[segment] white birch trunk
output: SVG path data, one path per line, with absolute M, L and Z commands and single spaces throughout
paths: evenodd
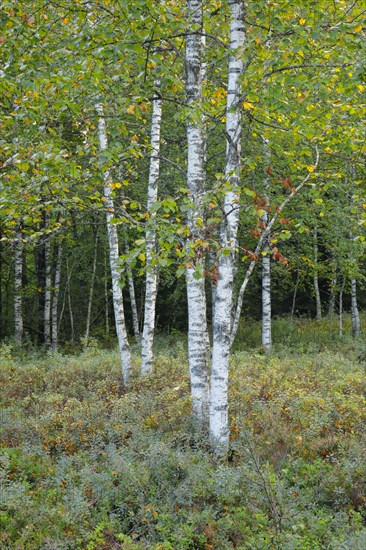
M 125 322 L 122 290 L 120 284 L 120 279 L 119 268 L 120 264 L 119 257 L 119 248 L 117 228 L 111 221 L 114 216 L 114 203 L 112 195 L 110 171 L 106 171 L 104 175 L 104 192 L 106 212 L 106 217 L 109 247 L 109 259 L 112 281 L 112 290 L 114 311 L 116 332 L 118 340 L 120 354 L 122 366 L 122 374 L 124 383 L 128 383 L 130 375 L 131 359 L 127 333 Z M 98 104 L 97 111 L 99 115 L 98 124 L 99 147 L 101 151 L 106 151 L 108 144 L 106 127 L 102 105 Z
M 90 286 L 88 303 L 86 324 L 86 328 L 84 338 L 84 347 L 87 347 L 89 338 L 91 319 L 92 306 L 93 300 L 95 281 L 97 264 L 98 248 L 98 239 L 99 241 L 98 228 L 96 231 L 94 246 L 92 273 Z
M 263 248 L 264 255 L 262 257 L 262 348 L 269 352 L 272 348 L 271 301 L 271 265 L 270 242 L 270 233 L 265 241 Z M 269 167 L 271 158 L 270 151 L 267 140 L 264 140 L 265 155 L 267 167 L 268 165 Z M 261 219 L 264 228 L 267 227 L 269 219 L 268 212 L 265 211 Z M 269 186 L 269 178 L 265 178 L 265 196 L 268 206 L 269 202 L 268 198 Z
M 152 372 L 153 364 L 153 347 L 155 324 L 156 303 L 158 287 L 158 275 L 157 266 L 153 265 L 153 261 L 156 253 L 157 244 L 155 224 L 156 213 L 151 209 L 158 197 L 158 185 L 160 166 L 160 137 L 162 114 L 162 102 L 159 90 L 160 86 L 160 82 L 156 79 L 155 83 L 156 89 L 153 99 L 153 106 L 150 144 L 151 150 L 147 202 L 147 211 L 150 215 L 149 222 L 149 226 L 146 232 L 146 281 L 144 311 L 144 321 L 142 339 L 142 357 L 141 374 L 144 375 Z
M 332 276 L 330 290 L 330 294 L 329 305 L 328 314 L 331 319 L 332 319 L 335 307 L 335 299 L 337 280 L 337 275 L 336 271 L 337 267 L 336 263 L 333 259 L 332 272 Z
M 23 332 L 22 296 L 22 288 L 23 266 L 23 244 L 21 231 L 19 230 L 15 234 L 14 249 L 14 322 L 15 334 L 14 332 L 15 343 L 20 346 L 22 344 Z
M 55 270 L 55 276 L 54 281 L 52 301 L 51 316 L 51 331 L 52 341 L 51 346 L 53 351 L 57 351 L 58 347 L 58 306 L 60 287 L 61 278 L 62 256 L 62 246 L 58 245 L 57 256 Z
M 316 301 L 316 318 L 320 320 L 322 317 L 322 313 L 320 293 L 319 289 L 318 276 L 318 240 L 317 227 L 314 230 L 314 277 L 313 277 L 315 297 Z
M 51 249 L 51 244 L 50 237 L 47 233 L 45 236 L 44 248 L 45 252 L 45 287 L 44 294 L 45 292 L 44 313 L 44 343 L 46 350 L 50 349 L 51 345 L 51 310 L 52 286 L 52 282 Z M 49 217 L 47 214 L 46 223 L 46 229 L 49 225 Z
M 230 29 L 230 41 L 231 53 L 229 61 L 226 125 L 227 142 L 225 176 L 230 185 L 226 193 L 224 201 L 224 218 L 221 229 L 220 242 L 222 248 L 225 253 L 221 253 L 219 259 L 215 309 L 210 397 L 210 433 L 213 444 L 219 453 L 225 455 L 227 451 L 229 439 L 228 406 L 228 381 L 231 325 L 231 314 L 233 303 L 233 282 L 235 263 L 235 254 L 239 214 L 240 153 L 241 127 L 241 79 L 244 67 L 243 60 L 243 49 L 245 41 L 244 24 L 244 3 L 240 0 L 229 0 L 231 14 Z
M 192 404 L 192 410 L 195 417 L 201 422 L 206 422 L 208 415 L 209 393 L 209 383 L 207 357 L 207 344 L 208 338 L 206 304 L 204 270 L 204 259 L 196 257 L 188 262 L 186 272 L 188 309 L 188 348 Z M 194 248 L 194 242 L 200 238 L 203 221 L 203 215 L 202 200 L 205 187 L 205 155 L 206 151 L 204 125 L 203 119 L 197 121 L 192 119 L 187 122 L 188 161 L 187 172 L 187 182 L 192 205 L 188 214 L 188 225 L 190 229 L 190 237 L 187 244 L 188 251 Z M 202 79 L 204 72 L 204 67 L 202 59 L 202 40 L 198 33 L 194 32 L 187 35 L 186 44 L 186 83 L 187 105 L 193 108 L 200 108 L 202 104 Z M 197 25 L 195 31 L 202 31 L 203 26 L 203 5 L 202 0 L 187 0 L 189 25 Z
M 357 283 L 355 278 L 351 278 L 351 306 L 352 328 L 352 335 L 356 337 L 360 335 L 360 320 L 357 301 Z
M 107 259 L 107 254 L 105 251 L 105 261 L 104 286 L 105 306 L 105 325 L 106 335 L 109 336 L 109 303 L 108 286 Z
M 262 260 L 262 346 L 266 351 L 270 351 L 272 347 L 271 315 L 271 256 L 269 252 L 269 247 L 265 245 L 264 249 L 265 255 Z
M 343 279 L 339 294 L 339 337 L 342 338 L 343 334 L 343 295 L 345 283 L 345 279 L 343 276 Z

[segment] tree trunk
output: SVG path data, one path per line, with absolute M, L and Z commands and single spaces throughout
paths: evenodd
M 262 260 L 262 346 L 266 351 L 270 351 L 272 347 L 271 317 L 271 256 L 269 252 L 269 247 L 265 246 L 263 250 L 267 253 Z
M 86 327 L 84 339 L 84 347 L 87 347 L 89 338 L 91 320 L 91 316 L 93 299 L 95 282 L 97 265 L 98 249 L 98 243 L 99 237 L 98 228 L 97 228 L 95 236 L 94 248 L 93 261 L 91 281 L 90 285 L 88 305 L 87 312 Z
M 120 265 L 119 256 L 119 248 L 117 226 L 111 222 L 115 214 L 114 213 L 114 202 L 112 196 L 111 179 L 109 171 L 106 171 L 104 175 L 104 193 L 106 212 L 106 217 L 109 246 L 109 259 L 112 281 L 113 304 L 114 308 L 115 324 L 122 366 L 122 374 L 124 383 L 128 383 L 130 376 L 131 358 L 126 327 L 125 323 L 122 290 L 120 284 L 120 277 L 118 269 Z M 98 123 L 98 131 L 100 151 L 106 151 L 108 144 L 106 127 L 102 105 L 98 103 L 97 110 L 99 116 Z
M 351 278 L 351 305 L 352 327 L 352 335 L 355 337 L 359 336 L 360 332 L 360 320 L 357 301 L 357 283 L 355 278 Z
M 23 265 L 23 247 L 22 234 L 20 228 L 16 233 L 14 243 L 14 319 L 15 331 L 14 336 L 16 345 L 20 346 L 22 344 L 23 332 L 23 324 L 22 301 L 22 287 Z
M 203 120 L 195 120 L 193 116 L 187 121 L 188 164 L 187 169 L 187 185 L 190 193 L 191 207 L 188 213 L 188 224 L 190 231 L 190 237 L 187 243 L 187 250 L 194 256 L 187 264 L 186 274 L 188 309 L 188 350 L 193 414 L 201 422 L 205 423 L 208 419 L 209 389 L 209 383 L 207 357 L 207 343 L 208 337 L 204 270 L 204 258 L 194 254 L 194 242 L 200 239 L 203 222 L 203 208 L 202 203 L 205 186 L 205 135 L 203 127 Z M 203 5 L 202 0 L 187 0 L 189 26 L 195 25 L 194 32 L 188 33 L 186 41 L 186 83 L 187 105 L 193 109 L 202 108 L 202 79 L 204 68 L 202 60 L 202 41 L 199 34 L 203 28 Z
M 342 338 L 343 334 L 343 295 L 345 283 L 345 279 L 343 276 L 343 279 L 339 294 L 339 337 Z
M 160 154 L 160 135 L 162 115 L 162 102 L 159 90 L 160 86 L 160 82 L 156 79 L 155 83 L 156 89 L 153 100 L 153 107 L 151 129 L 151 141 L 150 139 L 151 150 L 147 204 L 147 211 L 150 215 L 149 222 L 149 226 L 146 231 L 146 282 L 144 312 L 144 320 L 142 340 L 142 357 L 141 374 L 144 375 L 152 372 L 153 362 L 153 346 L 155 323 L 156 304 L 158 285 L 158 275 L 157 268 L 153 263 L 157 245 L 155 222 L 156 215 L 152 208 L 158 197 L 158 184 L 160 165 L 159 152 Z
M 52 350 L 57 352 L 58 346 L 58 306 L 60 287 L 61 278 L 62 256 L 62 246 L 58 244 L 56 258 L 55 274 L 53 291 L 52 304 L 51 318 L 52 326 Z
M 218 268 L 218 280 L 216 292 L 210 396 L 210 433 L 213 444 L 216 448 L 218 453 L 225 455 L 228 449 L 229 435 L 228 410 L 228 380 L 230 345 L 231 321 L 231 314 L 233 303 L 233 282 L 235 263 L 235 253 L 239 215 L 239 200 L 241 133 L 242 116 L 241 111 L 241 78 L 244 68 L 242 51 L 245 43 L 244 22 L 244 3 L 240 0 L 229 0 L 231 13 L 230 30 L 230 41 L 231 53 L 229 61 L 226 121 L 226 130 L 227 140 L 225 178 L 230 183 L 230 187 L 226 192 L 224 200 L 224 218 L 220 233 L 220 244 L 225 253 L 220 254 Z
M 108 285 L 107 258 L 107 254 L 105 251 L 105 258 L 104 285 L 105 307 L 105 325 L 106 335 L 109 336 L 109 304 Z
M 44 301 L 44 343 L 46 350 L 50 349 L 51 345 L 51 307 L 52 285 L 52 276 L 51 253 L 51 244 L 50 237 L 47 233 L 44 237 L 45 239 L 44 243 L 45 263 L 45 288 L 44 292 L 45 296 Z M 49 225 L 49 219 L 46 220 L 46 227 L 50 226 Z
M 314 288 L 316 303 L 316 317 L 319 321 L 322 317 L 322 313 L 320 293 L 319 289 L 318 276 L 318 237 L 317 228 L 314 228 L 314 275 L 313 279 L 314 283 Z
M 66 258 L 66 282 L 62 298 L 62 304 L 60 313 L 58 321 L 58 332 L 60 332 L 60 329 L 65 309 L 66 302 L 68 294 L 68 291 L 70 283 L 73 267 L 73 265 L 69 271 L 68 258 Z
M 69 313 L 70 321 L 70 338 L 72 343 L 74 343 L 75 339 L 74 322 L 72 305 L 71 292 L 71 284 L 70 284 L 72 272 L 72 267 L 70 270 L 69 267 L 68 260 L 66 260 L 67 280 L 68 280 L 67 289 L 67 296 Z
M 262 346 L 266 351 L 270 351 L 272 347 L 271 314 L 271 265 L 270 242 L 270 233 L 265 241 L 263 248 L 264 255 L 262 257 Z M 270 166 L 271 155 L 267 140 L 264 140 L 265 156 L 267 166 Z M 267 210 L 266 209 L 261 219 L 264 228 L 266 228 L 268 224 L 269 218 Z M 269 178 L 265 178 L 265 198 L 269 207 L 268 191 L 269 193 Z

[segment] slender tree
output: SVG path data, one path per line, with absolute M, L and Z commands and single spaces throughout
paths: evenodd
M 14 242 L 14 320 L 15 330 L 14 337 L 17 345 L 21 345 L 23 336 L 23 323 L 22 300 L 22 286 L 23 264 L 23 243 L 21 229 L 19 228 L 16 232 Z
M 318 231 L 316 225 L 313 232 L 314 246 L 314 274 L 313 278 L 314 288 L 316 303 L 316 318 L 321 320 L 322 316 L 321 300 L 319 288 L 318 273 Z
M 153 361 L 153 345 L 155 325 L 156 302 L 158 287 L 158 275 L 157 266 L 154 260 L 156 254 L 157 242 L 155 223 L 156 215 L 153 206 L 158 197 L 158 185 L 160 166 L 160 140 L 162 113 L 162 101 L 160 93 L 160 82 L 157 78 L 155 81 L 155 90 L 153 98 L 153 105 L 151 126 L 150 149 L 150 163 L 147 202 L 147 211 L 149 215 L 149 223 L 146 232 L 146 279 L 143 332 L 142 337 L 142 358 L 141 373 L 144 375 L 152 371 Z
M 208 413 L 209 393 L 209 382 L 207 358 L 207 342 L 208 338 L 206 304 L 204 272 L 204 258 L 195 253 L 195 242 L 201 239 L 203 223 L 203 196 L 205 188 L 205 155 L 206 149 L 202 115 L 202 78 L 204 69 L 202 58 L 203 6 L 202 0 L 187 0 L 188 18 L 188 32 L 186 40 L 186 85 L 187 105 L 192 109 L 186 125 L 187 129 L 188 160 L 187 165 L 187 184 L 190 194 L 191 206 L 188 213 L 188 223 L 190 234 L 187 244 L 188 252 L 194 256 L 187 264 L 186 269 L 188 312 L 188 350 L 193 413 L 199 421 L 206 422 Z M 199 115 L 195 114 L 196 110 L 200 111 Z
M 226 112 L 226 134 L 227 138 L 226 155 L 225 178 L 229 184 L 224 198 L 224 218 L 220 233 L 220 241 L 221 251 L 218 262 L 218 277 L 216 293 L 215 314 L 213 325 L 213 342 L 210 397 L 210 431 L 211 437 L 219 452 L 226 453 L 229 439 L 228 410 L 228 380 L 231 326 L 231 314 L 233 303 L 233 285 L 239 216 L 239 202 L 240 164 L 242 117 L 241 97 L 242 93 L 241 81 L 244 67 L 243 50 L 245 42 L 244 21 L 244 3 L 240 0 L 229 0 L 230 12 L 230 53 L 228 73 L 227 107 Z
M 62 253 L 63 249 L 60 243 L 56 248 L 56 259 L 54 279 L 53 292 L 52 298 L 51 317 L 51 335 L 52 341 L 51 345 L 52 351 L 57 351 L 58 347 L 58 307 L 60 288 L 61 279 L 62 257 Z
M 122 291 L 120 284 L 120 278 L 119 269 L 120 265 L 117 226 L 112 222 L 114 215 L 114 201 L 112 195 L 112 182 L 109 170 L 105 170 L 104 175 L 104 192 L 106 216 L 107 227 L 109 246 L 109 259 L 112 281 L 112 288 L 115 324 L 119 347 L 122 366 L 122 375 L 125 384 L 129 381 L 131 360 L 130 351 L 125 321 Z M 98 131 L 100 151 L 102 152 L 107 150 L 108 144 L 106 125 L 102 105 L 98 103 L 97 110 L 99 116 L 98 121 Z

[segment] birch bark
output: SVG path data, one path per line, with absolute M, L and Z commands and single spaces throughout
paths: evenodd
M 213 347 L 211 373 L 210 402 L 210 433 L 212 441 L 218 452 L 225 455 L 227 451 L 229 439 L 228 408 L 228 380 L 233 289 L 233 282 L 235 263 L 235 253 L 239 215 L 240 152 L 240 146 L 242 123 L 241 104 L 241 78 L 244 67 L 242 51 L 245 43 L 244 22 L 244 3 L 240 0 L 229 0 L 230 12 L 230 44 L 231 52 L 229 61 L 226 120 L 226 131 L 227 139 L 225 177 L 229 184 L 224 200 L 224 218 L 220 233 L 220 243 L 222 250 L 218 264 L 218 280 L 217 284 L 213 336 Z
M 22 344 L 23 332 L 22 296 L 22 287 L 23 265 L 23 244 L 21 231 L 19 230 L 15 234 L 14 249 L 14 322 L 15 334 L 14 332 L 15 343 L 20 346 Z
M 265 245 L 263 249 L 266 254 L 262 260 L 262 346 L 265 350 L 270 351 L 272 347 L 271 317 L 271 256 L 269 252 L 269 246 Z
M 264 254 L 262 257 L 262 346 L 266 351 L 270 351 L 272 347 L 271 302 L 271 265 L 270 242 L 270 234 L 268 234 L 263 247 Z M 269 166 L 271 158 L 270 151 L 267 140 L 264 140 L 265 155 L 267 166 Z M 268 226 L 269 216 L 266 209 L 261 219 L 264 228 Z M 268 198 L 269 188 L 269 179 L 265 178 L 265 196 L 268 206 L 269 202 Z
M 343 334 L 343 295 L 345 284 L 345 277 L 343 277 L 342 284 L 339 293 L 339 337 L 342 338 Z
M 158 287 L 158 275 L 157 266 L 153 264 L 157 246 L 155 223 L 156 214 L 152 208 L 158 197 L 158 185 L 160 166 L 160 138 L 162 114 L 162 101 L 159 90 L 160 86 L 159 80 L 155 80 L 155 86 L 156 88 L 153 99 L 153 106 L 150 143 L 151 151 L 149 175 L 147 203 L 147 211 L 150 216 L 149 221 L 149 226 L 146 232 L 146 281 L 144 311 L 144 321 L 142 339 L 142 359 L 141 374 L 144 375 L 152 372 L 153 362 L 153 345 L 155 326 L 156 303 Z
M 316 226 L 314 229 L 314 276 L 313 280 L 314 284 L 314 288 L 316 303 L 316 318 L 321 320 L 322 316 L 321 301 L 319 288 L 318 275 L 318 234 Z
M 355 278 L 351 278 L 351 306 L 352 328 L 352 335 L 355 337 L 359 336 L 360 332 L 360 320 L 358 308 L 357 297 L 357 283 Z
M 119 255 L 119 248 L 117 228 L 111 221 L 114 215 L 114 203 L 112 195 L 110 171 L 106 171 L 104 175 L 104 192 L 106 212 L 106 217 L 109 247 L 109 259 L 112 281 L 112 290 L 114 311 L 116 332 L 118 340 L 120 354 L 122 366 L 122 374 L 124 383 L 129 382 L 131 359 L 126 327 L 125 323 L 122 290 L 120 285 L 119 264 L 120 266 Z M 108 144 L 106 127 L 102 104 L 97 104 L 97 111 L 99 116 L 98 121 L 98 132 L 100 151 L 106 151 Z
M 44 343 L 46 350 L 50 349 L 51 345 L 51 314 L 52 282 L 51 249 L 51 245 L 50 236 L 47 234 L 45 234 L 44 248 L 45 274 L 45 288 L 44 295 L 45 293 L 44 304 Z M 47 216 L 46 221 L 46 229 L 49 225 L 49 219 Z
M 72 306 L 71 291 L 71 278 L 73 267 L 73 265 L 70 270 L 69 268 L 68 259 L 66 260 L 67 282 L 68 280 L 67 289 L 67 297 L 69 313 L 70 321 L 70 326 L 71 333 L 70 335 L 71 341 L 73 344 L 75 340 L 74 319 Z
M 185 60 L 186 64 L 186 85 L 187 105 L 192 108 L 192 115 L 187 123 L 188 164 L 187 169 L 187 185 L 190 193 L 191 207 L 188 213 L 188 225 L 191 233 L 187 243 L 188 251 L 193 251 L 195 241 L 201 237 L 201 230 L 203 223 L 203 211 L 202 202 L 205 185 L 205 155 L 206 149 L 203 115 L 198 121 L 193 110 L 201 108 L 202 100 L 202 79 L 205 69 L 202 59 L 202 41 L 200 35 L 203 29 L 203 0 L 187 0 L 189 26 L 195 26 L 195 30 L 187 35 Z M 209 391 L 209 382 L 207 358 L 207 342 L 208 338 L 206 304 L 204 272 L 204 259 L 197 256 L 187 264 L 186 274 L 188 309 L 188 348 L 192 404 L 193 415 L 201 422 L 206 422 L 208 415 Z
M 57 256 L 55 270 L 55 276 L 54 280 L 52 301 L 51 316 L 51 332 L 52 340 L 51 347 L 53 351 L 57 351 L 58 347 L 58 306 L 60 287 L 61 278 L 62 256 L 62 247 L 60 244 L 57 248 Z

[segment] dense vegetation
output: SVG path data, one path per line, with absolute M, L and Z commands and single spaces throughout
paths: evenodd
M 273 324 L 277 345 L 271 356 L 259 352 L 260 325 L 249 320 L 231 361 L 230 412 L 230 450 L 228 463 L 213 454 L 204 435 L 199 433 L 192 423 L 185 341 L 178 333 L 158 338 L 153 374 L 142 379 L 138 377 L 139 359 L 135 355 L 133 380 L 129 389 L 122 385 L 117 351 L 99 348 L 94 340 L 78 355 L 49 354 L 43 356 L 33 350 L 20 354 L 4 344 L 1 350 L 1 400 L 7 411 L 2 416 L 0 546 L 5 549 L 154 549 L 319 549 L 363 549 L 366 541 L 366 476 L 365 343 L 345 337 L 340 341 L 329 333 L 329 320 L 318 321 L 277 319 Z M 345 329 L 350 330 L 350 321 L 347 317 Z
M 144 548 L 180 550 L 366 548 L 365 431 L 365 347 L 362 328 L 365 305 L 366 186 L 364 177 L 365 51 L 365 10 L 361 0 L 234 1 L 230 0 L 3 0 L 0 15 L 0 320 L 1 445 L 0 548 L 22 550 Z

